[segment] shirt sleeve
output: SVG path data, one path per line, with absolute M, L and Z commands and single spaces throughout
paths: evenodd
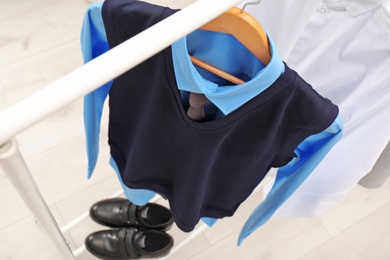
M 99 140 L 101 119 L 104 103 L 112 83 L 112 80 L 94 91 L 88 94 L 84 98 L 84 126 L 86 137 L 86 144 L 88 163 L 88 178 L 90 178 L 96 165 L 99 151 Z M 86 63 L 109 50 L 107 39 L 101 14 L 101 10 L 103 2 L 98 2 L 89 6 L 87 10 L 83 21 L 80 38 L 81 38 L 81 47 L 84 63 Z
M 102 114 L 104 103 L 108 95 L 112 82 L 112 80 L 94 91 L 88 94 L 84 98 L 84 126 L 86 138 L 86 145 L 88 164 L 88 178 L 90 178 L 96 165 L 99 152 L 99 145 L 100 127 Z M 101 13 L 103 2 L 98 2 L 89 6 L 86 12 L 82 26 L 81 33 L 81 47 L 84 64 L 104 53 L 108 51 L 109 47 L 103 22 Z M 110 157 L 110 164 L 116 173 L 121 184 L 125 195 L 128 199 L 137 205 L 144 205 L 156 194 L 153 192 L 148 190 L 138 189 L 131 189 L 125 186 L 122 180 L 121 176 L 114 160 Z
M 244 226 L 239 236 L 238 245 L 241 245 L 244 239 L 269 220 L 275 212 L 296 190 L 300 186 L 332 148 L 341 138 L 343 126 L 339 115 L 334 122 L 327 129 L 320 133 L 307 138 L 296 148 L 295 152 L 297 156 L 285 166 L 278 169 L 274 183 L 271 189 L 262 203 L 259 204 L 251 214 Z

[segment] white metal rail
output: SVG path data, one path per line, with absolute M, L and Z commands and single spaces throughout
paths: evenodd
M 0 165 L 9 179 L 36 219 L 65 259 L 75 259 L 76 252 L 72 252 L 38 188 L 18 148 L 17 144 L 13 139 L 16 135 L 26 129 L 65 106 L 99 87 L 137 65 L 168 46 L 177 40 L 195 30 L 236 4 L 242 0 L 199 0 L 109 51 L 45 87 L 41 90 L 8 108 L 0 113 Z

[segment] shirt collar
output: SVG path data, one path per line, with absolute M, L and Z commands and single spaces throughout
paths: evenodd
M 204 78 L 199 74 L 190 60 L 187 49 L 186 41 L 186 37 L 184 37 L 173 44 L 172 45 L 172 55 L 175 75 L 177 84 L 179 89 L 191 92 L 202 93 L 215 105 L 222 111 L 225 115 L 233 111 L 259 94 L 275 82 L 284 71 L 284 64 L 273 42 L 272 38 L 268 35 L 270 46 L 271 56 L 271 60 L 267 66 L 258 72 L 252 80 L 238 86 L 230 86 L 218 87 L 215 83 L 211 82 Z
M 347 10 L 351 15 L 352 17 L 356 17 L 373 9 L 379 6 L 384 3 L 390 1 L 388 0 L 341 0 L 341 1 Z

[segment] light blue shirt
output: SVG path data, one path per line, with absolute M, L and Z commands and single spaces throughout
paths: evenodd
M 202 93 L 222 112 L 222 116 L 228 114 L 243 105 L 269 87 L 284 71 L 284 65 L 271 38 L 268 34 L 272 59 L 266 67 L 237 41 L 229 35 L 212 33 L 198 30 L 172 44 L 172 56 L 178 88 L 184 93 L 189 92 Z M 242 243 L 244 239 L 269 220 L 273 214 L 294 192 L 304 181 L 341 137 L 342 133 L 342 122 L 338 116 L 333 124 L 321 133 L 308 137 L 294 150 L 297 156 L 285 166 L 278 169 L 276 179 L 271 190 L 266 197 L 255 209 L 246 222 L 239 236 L 238 245 Z M 84 101 L 84 124 L 86 136 L 86 144 L 88 160 L 88 179 L 92 175 L 98 159 L 100 127 L 103 105 L 112 83 L 112 81 L 85 96 Z M 101 14 L 102 2 L 92 4 L 88 9 L 83 22 L 81 34 L 81 45 L 84 62 L 88 62 L 103 53 L 109 50 Z M 208 72 L 196 69 L 189 59 L 189 53 L 231 74 L 238 72 L 245 72 L 243 77 L 247 76 L 249 81 L 238 86 L 232 85 L 220 86 L 221 80 Z M 114 169 L 123 188 L 125 195 L 129 200 L 138 205 L 144 205 L 156 194 L 152 191 L 130 189 L 124 185 L 114 160 L 110 157 L 110 163 Z M 217 38 L 218 42 L 224 42 L 217 47 L 228 49 L 234 48 L 234 54 L 227 57 L 219 54 L 211 48 L 203 48 L 199 41 L 207 41 L 208 37 Z M 217 221 L 212 218 L 201 218 L 209 227 Z

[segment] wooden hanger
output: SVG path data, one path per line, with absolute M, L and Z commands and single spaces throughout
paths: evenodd
M 203 61 L 192 56 L 190 56 L 192 63 L 224 79 L 228 81 L 237 85 L 245 83 L 246 82 L 240 79 L 222 70 Z
M 270 62 L 271 57 L 270 53 L 270 49 L 266 33 L 256 19 L 242 9 L 234 7 L 224 13 L 200 28 L 201 29 L 216 32 L 231 34 L 261 61 L 266 65 Z M 200 60 L 190 56 L 191 59 L 194 64 L 219 76 L 235 84 L 242 84 L 244 81 L 225 72 Z
M 200 29 L 205 30 L 224 33 L 232 35 L 250 51 L 262 62 L 267 65 L 271 58 L 270 53 L 270 49 L 266 33 L 256 19 L 246 12 L 236 7 L 233 7 L 224 13 L 208 23 L 201 27 Z

